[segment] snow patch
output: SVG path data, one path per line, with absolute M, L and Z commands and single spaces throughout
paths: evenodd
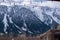
M 4 16 L 3 22 L 4 24 L 4 32 L 7 33 L 6 30 L 8 26 L 9 26 L 7 22 L 7 17 L 6 19 L 7 15 L 6 13 Z
M 23 31 L 27 31 L 27 29 L 23 27 L 22 28 Z

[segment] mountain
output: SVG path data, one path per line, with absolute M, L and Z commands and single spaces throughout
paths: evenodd
M 43 5 L 40 9 L 41 10 L 43 11 L 41 13 L 37 13 L 40 14 L 40 16 L 42 15 L 42 17 L 43 19 L 41 19 L 41 17 L 38 18 L 41 19 L 41 21 L 43 21 L 46 24 L 50 26 L 56 25 L 60 23 L 56 22 L 55 17 L 54 17 L 55 15 L 54 15 L 56 13 L 55 10 L 56 10 L 56 8 L 51 8 L 46 6 L 44 7 Z M 57 14 L 56 14 L 57 15 Z M 39 16 L 39 15 L 38 16 Z M 57 18 L 58 18 L 58 17 Z
M 54 11 L 54 8 L 47 7 L 45 6 L 44 8 L 42 5 L 41 7 L 30 7 L 28 6 L 27 8 L 26 6 L 18 6 L 18 5 L 14 5 L 14 6 L 5 6 L 5 5 L 0 5 L 0 32 L 4 33 L 4 34 L 8 34 L 12 32 L 14 34 L 26 33 L 26 34 L 42 34 L 44 33 L 50 29 L 52 28 L 55 28 L 55 26 L 57 26 L 60 23 L 56 22 L 56 20 L 54 19 L 54 16 L 57 16 L 59 18 L 59 16 L 55 14 L 54 14 L 55 11 Z M 54 27 L 53 27 L 54 26 Z

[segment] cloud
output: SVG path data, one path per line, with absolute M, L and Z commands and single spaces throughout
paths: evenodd
M 33 4 L 37 6 L 46 6 L 54 8 L 60 8 L 59 4 L 60 6 L 60 2 L 54 1 L 50 1 L 42 0 L 44 2 L 41 2 L 41 0 L 5 0 L 5 2 L 9 2 L 7 3 L 2 3 L 4 2 L 0 3 L 0 4 L 5 5 L 14 5 L 14 3 L 11 1 L 17 2 L 21 2 L 17 4 L 26 5 L 33 5 Z M 8 3 L 11 2 L 13 3 L 10 4 Z M 39 1 L 39 2 L 38 3 L 38 1 Z
M 60 2 L 52 1 L 46 1 L 44 2 L 43 2 L 39 5 L 44 6 L 46 6 L 54 8 L 60 8 L 59 4 L 60 6 Z

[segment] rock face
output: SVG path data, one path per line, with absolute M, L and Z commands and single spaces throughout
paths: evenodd
M 37 6 L 37 7 L 32 6 L 28 6 L 24 5 L 25 6 L 19 5 L 8 6 L 4 5 L 0 5 L 0 32 L 5 33 L 3 34 L 8 34 L 12 32 L 14 34 L 24 33 L 29 34 L 42 34 L 46 32 L 47 31 L 52 28 L 55 29 L 58 24 L 60 24 L 60 17 L 59 19 L 60 13 L 59 15 L 60 11 L 58 8 L 52 8 L 45 6 L 39 6 L 41 7 Z
M 31 34 L 41 34 L 45 32 L 50 29 L 50 26 L 48 26 L 37 17 L 34 12 L 27 8 L 19 6 L 15 6 L 11 7 L 0 5 L 0 32 L 7 34 L 11 32 L 14 34 L 24 33 Z

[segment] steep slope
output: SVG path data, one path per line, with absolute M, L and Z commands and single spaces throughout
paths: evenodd
M 40 6 L 36 7 L 33 8 L 37 17 L 43 22 L 47 25 L 52 27 L 53 28 L 52 26 L 54 26 L 58 24 L 59 24 L 58 19 L 57 19 L 53 16 L 58 14 L 56 11 L 55 12 L 56 8 L 52 8 L 47 6 L 41 6 L 39 7 Z M 57 18 L 59 18 L 58 15 Z M 57 8 L 57 9 L 58 9 L 59 8 Z M 55 19 L 56 19 L 56 20 L 55 21 Z M 57 13 L 57 14 L 56 14 L 56 13 Z
M 24 7 L 16 6 L 11 7 L 6 6 L 2 6 L 1 4 L 0 8 L 1 12 L 0 13 L 1 17 L 0 15 L 1 19 L 0 18 L 1 21 L 0 22 L 1 26 L 0 24 L 1 27 L 0 32 L 7 34 L 12 32 L 14 34 L 24 33 L 31 34 L 39 34 L 37 33 L 41 34 L 45 32 L 50 29 L 50 26 L 48 26 L 41 21 L 35 14 L 35 12 L 33 12 L 29 9 Z M 9 9 L 10 8 L 10 11 L 8 11 Z M 4 8 L 4 9 L 3 10 L 3 8 Z

